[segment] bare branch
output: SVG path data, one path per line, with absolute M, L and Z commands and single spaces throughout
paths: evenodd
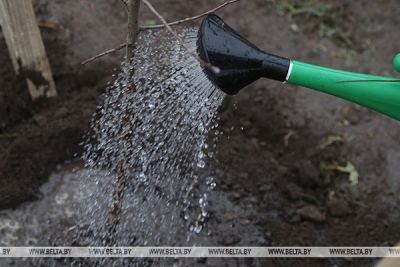
M 201 64 L 202 66 L 213 70 L 214 72 L 219 73 L 220 69 L 218 67 L 214 66 L 213 65 L 202 60 L 195 52 L 191 51 L 190 50 L 187 45 L 184 41 L 168 24 L 165 20 L 154 8 L 147 0 L 142 0 L 143 3 L 149 8 L 151 12 L 157 16 L 159 20 L 163 23 L 165 27 L 170 33 L 174 35 L 176 39 L 180 42 L 181 46 Z
M 213 9 L 198 15 L 180 20 L 169 23 L 167 24 L 170 26 L 172 26 L 195 20 L 202 17 L 214 12 L 230 4 L 240 1 L 241 0 L 227 0 L 226 2 L 219 6 Z M 163 28 L 166 26 L 163 24 L 159 25 L 143 26 L 140 27 L 141 32 L 142 30 L 146 30 Z
M 176 25 L 190 21 L 195 20 L 202 17 L 206 15 L 214 12 L 230 4 L 240 1 L 241 0 L 226 0 L 226 2 L 225 2 L 219 6 L 213 9 L 193 17 L 187 18 L 169 23 L 165 24 L 149 26 L 143 26 L 139 27 L 139 31 L 154 29 L 163 28 L 168 26 L 165 25 L 171 26 Z M 115 48 L 108 50 L 82 62 L 82 65 L 84 65 L 98 58 L 117 51 L 120 50 L 128 45 L 128 43 L 125 43 L 121 44 Z M 212 69 L 217 72 L 218 72 L 218 68 L 213 67 L 212 65 L 205 62 L 200 59 L 200 63 L 204 66 Z M 127 7 L 128 0 L 121 0 Z M 196 54 L 195 59 L 199 60 L 198 56 Z M 189 52 L 192 56 L 194 53 L 189 51 Z M 183 46 L 187 51 L 188 49 L 184 46 Z
M 128 0 L 121 0 L 121 3 L 122 1 L 124 5 L 128 8 L 127 6 L 128 4 Z
M 91 58 L 86 60 L 81 63 L 82 65 L 86 65 L 85 64 L 90 62 L 93 61 L 93 60 L 108 54 L 113 53 L 119 50 L 120 50 L 128 45 L 127 43 L 122 43 L 124 44 L 121 44 L 115 48 L 111 49 L 94 56 Z

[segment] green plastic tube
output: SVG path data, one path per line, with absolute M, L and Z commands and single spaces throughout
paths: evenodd
M 301 62 L 292 60 L 286 81 L 289 83 L 302 86 L 336 96 L 372 109 L 400 121 L 400 79 L 395 78 L 356 73 L 328 68 L 318 66 Z M 393 62 L 395 69 L 400 68 L 400 60 L 399 53 Z

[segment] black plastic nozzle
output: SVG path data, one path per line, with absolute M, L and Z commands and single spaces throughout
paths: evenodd
M 205 17 L 199 30 L 197 44 L 198 53 L 200 58 L 206 62 L 219 68 L 221 72 L 217 73 L 208 68 L 204 68 L 204 72 L 211 82 L 228 95 L 235 95 L 246 86 L 262 77 L 268 78 L 284 82 L 290 65 L 291 60 L 263 52 L 250 42 L 241 36 L 224 22 L 221 18 L 211 13 Z

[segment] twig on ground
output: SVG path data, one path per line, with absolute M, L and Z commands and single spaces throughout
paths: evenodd
M 194 176 L 194 179 L 188 188 L 188 190 L 186 192 L 184 199 L 184 201 L 186 201 L 190 193 L 198 179 L 198 176 Z
M 175 36 L 175 37 L 180 43 L 182 47 L 200 63 L 203 67 L 211 69 L 215 72 L 219 74 L 220 70 L 218 67 L 214 66 L 213 65 L 202 60 L 195 52 L 191 51 L 187 45 L 184 41 L 168 24 L 165 20 L 154 8 L 147 0 L 142 0 L 143 3 L 149 8 L 151 12 L 157 16 L 159 20 L 163 23 L 168 31 Z
M 289 130 L 287 134 L 283 137 L 284 141 L 284 145 L 286 148 L 289 144 L 289 140 L 292 135 L 296 133 L 295 132 L 291 130 Z
M 223 4 L 213 9 L 198 15 L 180 20 L 169 23 L 167 24 L 170 26 L 172 26 L 195 20 L 214 12 L 230 4 L 240 1 L 241 0 L 230 0 L 223 3 Z M 159 25 L 141 26 L 140 28 L 141 32 L 142 30 L 146 30 L 163 28 L 165 27 L 164 23 Z

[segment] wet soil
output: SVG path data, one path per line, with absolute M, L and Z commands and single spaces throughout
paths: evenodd
M 352 103 L 310 90 L 272 81 L 263 80 L 255 83 L 233 97 L 227 97 L 218 114 L 219 133 L 210 132 L 210 143 L 218 139 L 214 157 L 209 160 L 207 169 L 212 173 L 217 183 L 216 191 L 227 196 L 232 203 L 246 212 L 236 213 L 235 209 L 217 210 L 210 203 L 211 214 L 206 223 L 219 229 L 212 235 L 220 245 L 255 246 L 391 246 L 398 242 L 400 230 L 398 222 L 400 218 L 399 200 L 400 172 L 398 163 L 400 158 L 399 141 L 400 126 L 397 121 Z M 102 58 L 84 66 L 79 63 L 93 55 L 117 46 L 125 41 L 126 11 L 120 1 L 56 1 L 34 0 L 37 21 L 50 23 L 51 27 L 40 27 L 59 96 L 52 99 L 31 100 L 23 77 L 15 75 L 8 53 L 0 53 L 0 209 L 14 208 L 22 203 L 40 198 L 39 186 L 47 181 L 49 175 L 56 165 L 72 159 L 81 153 L 80 144 L 106 86 L 124 56 L 123 51 Z M 398 29 L 400 8 L 394 0 L 374 2 L 363 0 L 352 2 L 352 21 L 358 25 L 353 31 L 360 43 L 366 44 L 362 51 L 354 52 L 341 48 L 331 40 L 307 31 L 298 32 L 296 26 L 301 26 L 301 19 L 289 20 L 277 14 L 274 7 L 266 1 L 256 0 L 236 3 L 218 12 L 231 26 L 265 51 L 305 62 L 358 72 L 396 76 L 390 62 L 399 51 L 393 35 Z M 237 266 L 355 266 L 371 266 L 378 261 L 372 258 L 302 259 L 237 260 Z M 197 14 L 218 5 L 220 1 L 157 1 L 153 1 L 155 7 L 170 21 Z M 359 182 L 355 185 L 351 184 L 347 173 L 327 169 L 320 166 L 344 166 L 349 162 L 354 165 L 359 174 Z M 143 24 L 154 17 L 143 6 L 141 20 Z M 224 263 L 204 260 L 196 264 L 207 266 L 220 266 Z M 256 226 L 252 239 L 244 236 L 243 231 Z M 330 136 L 340 136 L 342 141 L 326 143 Z M 7 51 L 4 39 L 0 32 L 0 50 Z M 198 22 L 189 22 L 186 26 L 199 26 Z M 329 1 L 336 5 L 346 1 Z

